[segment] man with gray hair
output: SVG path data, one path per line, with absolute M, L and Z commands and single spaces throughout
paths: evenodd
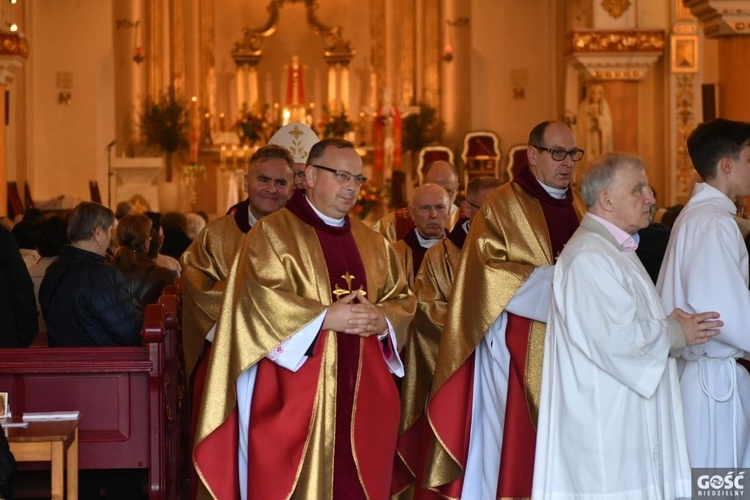
M 717 312 L 688 314 L 677 308 L 668 317 L 649 276 L 636 254 L 638 230 L 648 226 L 654 199 L 641 158 L 623 153 L 608 153 L 596 160 L 582 183 L 582 197 L 588 209 L 579 227 L 560 254 L 555 268 L 545 344 L 532 499 L 609 498 L 613 499 L 691 497 L 691 478 L 675 357 L 685 345 L 704 344 L 720 331 Z
M 460 211 L 454 203 L 457 195 L 459 186 L 458 179 L 458 172 L 455 166 L 449 162 L 441 160 L 430 162 L 423 170 L 424 175 L 423 184 L 435 184 L 445 189 L 450 198 L 449 215 L 446 226 L 449 231 L 453 229 L 460 217 Z M 382 217 L 372 228 L 384 235 L 389 242 L 393 243 L 404 238 L 409 231 L 416 226 L 409 207 L 403 207 L 395 210 Z
M 415 277 L 419 270 L 426 251 L 446 237 L 446 225 L 448 221 L 450 202 L 449 196 L 445 189 L 435 184 L 425 184 L 415 189 L 409 208 L 410 217 L 416 225 L 404 237 L 393 244 L 394 249 L 408 278 L 409 287 L 413 290 Z

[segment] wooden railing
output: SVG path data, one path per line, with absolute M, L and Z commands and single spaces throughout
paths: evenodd
M 0 349 L 0 392 L 8 392 L 11 411 L 16 418 L 25 412 L 39 412 L 77 410 L 81 412 L 79 459 L 79 469 L 131 469 L 146 468 L 149 472 L 149 496 L 151 500 L 184 498 L 184 454 L 182 450 L 185 400 L 184 372 L 181 364 L 180 317 L 180 287 L 172 287 L 160 297 L 159 303 L 146 306 L 142 332 L 144 347 L 44 347 L 24 349 Z

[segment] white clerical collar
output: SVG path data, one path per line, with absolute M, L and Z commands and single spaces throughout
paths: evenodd
M 562 199 L 566 198 L 568 188 L 562 189 L 555 188 L 547 185 L 543 183 L 537 179 L 537 181 L 550 196 L 557 199 Z
M 450 215 L 453 215 L 456 211 L 458 208 L 455 204 L 451 204 L 450 209 Z
M 463 229 L 466 234 L 468 234 L 470 227 L 471 219 L 467 219 L 463 224 Z
M 249 225 L 251 228 L 257 223 L 257 219 L 254 215 L 250 209 L 250 207 L 248 204 L 248 219 Z
M 339 227 L 343 227 L 345 224 L 345 217 L 337 219 L 327 216 L 318 210 L 310 201 L 305 194 L 305 199 L 313 210 L 321 219 L 326 224 L 330 226 Z
M 424 248 L 428 249 L 441 241 L 445 236 L 438 239 L 427 239 L 422 236 L 415 227 L 415 233 L 417 237 L 419 244 Z

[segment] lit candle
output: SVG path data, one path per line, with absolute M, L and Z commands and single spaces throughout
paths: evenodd
M 197 105 L 197 96 L 192 96 L 190 104 L 189 129 L 190 163 L 196 164 L 198 161 L 199 129 L 200 123 L 199 124 Z
M 286 125 L 288 124 L 290 119 L 291 113 L 290 109 L 285 107 L 283 111 L 283 120 L 282 125 Z
M 226 160 L 227 154 L 227 149 L 225 145 L 222 145 L 220 149 L 220 160 L 223 164 Z

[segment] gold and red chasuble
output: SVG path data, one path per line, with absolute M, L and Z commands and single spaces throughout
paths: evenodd
M 426 487 L 417 489 L 415 498 L 434 498 L 437 492 L 448 498 L 460 498 L 469 446 L 475 349 L 493 323 L 536 267 L 554 263 L 556 255 L 573 232 L 585 210 L 577 194 L 566 200 L 553 201 L 527 169 L 520 178 L 499 188 L 490 196 L 472 224 L 464 246 L 464 253 L 454 286 L 451 305 L 441 339 L 427 414 L 433 434 L 424 445 L 426 459 L 417 472 L 417 484 Z M 545 324 L 509 314 L 505 340 L 511 360 L 503 440 L 497 498 L 526 498 L 531 494 L 536 419 L 538 411 Z
M 238 493 L 236 467 L 237 434 L 236 397 L 232 381 L 243 371 L 257 365 L 256 380 L 251 409 L 248 467 L 248 498 L 355 498 L 359 497 L 384 498 L 388 495 L 398 422 L 398 395 L 376 336 L 365 338 L 321 330 L 308 359 L 297 372 L 289 372 L 264 358 L 273 349 L 283 348 L 283 341 L 315 318 L 345 289 L 362 287 L 370 301 L 383 310 L 402 340 L 416 305 L 393 252 L 383 239 L 358 221 L 348 222 L 344 229 L 329 228 L 316 217 L 310 221 L 306 198 L 299 197 L 300 204 L 279 211 L 261 220 L 247 238 L 230 277 L 212 352 L 194 459 L 203 481 L 216 498 L 235 498 Z M 365 275 L 364 269 L 378 270 Z

